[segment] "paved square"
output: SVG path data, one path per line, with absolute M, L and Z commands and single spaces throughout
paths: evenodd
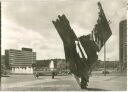
M 12 75 L 9 77 L 2 77 L 2 90 L 5 91 L 83 91 L 76 82 L 75 78 L 71 75 L 65 76 L 55 76 L 55 79 L 52 79 L 51 76 L 40 76 L 39 79 L 36 79 L 32 76 L 34 75 Z M 90 79 L 90 81 L 88 85 L 88 89 L 86 90 L 97 91 L 103 91 L 107 90 L 112 91 L 112 90 L 114 91 L 118 90 L 119 91 L 125 91 L 127 87 L 127 77 L 125 76 L 91 76 Z

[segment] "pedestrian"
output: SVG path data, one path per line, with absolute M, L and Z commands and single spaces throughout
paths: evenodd
M 39 76 L 39 73 L 36 73 L 36 78 L 40 77 Z
M 33 73 L 35 78 L 38 78 L 39 77 L 39 73 L 36 71 Z
M 53 70 L 52 75 L 52 79 L 54 79 L 55 73 Z

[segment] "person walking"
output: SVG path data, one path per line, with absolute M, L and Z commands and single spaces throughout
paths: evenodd
M 55 73 L 53 70 L 52 75 L 52 79 L 54 79 Z

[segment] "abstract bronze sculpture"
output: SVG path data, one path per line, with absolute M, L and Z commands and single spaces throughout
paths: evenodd
M 57 21 L 52 21 L 63 42 L 64 47 L 65 55 L 66 60 L 69 64 L 70 71 L 74 74 L 77 81 L 81 88 L 84 89 L 87 87 L 87 83 L 89 82 L 89 76 L 90 76 L 93 64 L 97 61 L 98 57 L 97 52 L 99 52 L 103 46 L 112 34 L 112 33 L 107 20 L 105 16 L 104 12 L 100 3 L 101 2 L 98 2 L 99 10 L 100 8 L 99 16 L 97 22 L 97 23 L 94 28 L 91 34 L 85 36 L 77 37 L 74 32 L 72 28 L 71 29 L 70 24 L 68 20 L 65 15 L 60 16 L 59 14 Z M 78 52 L 76 48 L 78 47 L 79 48 L 80 54 Z M 86 56 L 85 54 L 86 52 Z M 81 57 L 80 55 L 81 53 Z

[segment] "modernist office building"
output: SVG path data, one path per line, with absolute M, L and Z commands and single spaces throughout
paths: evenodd
M 28 48 L 22 48 L 22 50 L 18 50 L 14 49 L 5 50 L 5 57 L 6 61 L 5 59 L 6 65 L 7 67 L 11 67 L 14 72 L 17 68 L 17 73 L 19 68 L 21 71 L 21 67 L 22 69 L 31 68 L 32 63 L 35 63 L 36 61 L 36 52 L 33 52 L 32 49 Z
M 121 67 L 121 71 L 123 69 L 126 69 L 127 63 L 127 20 L 124 20 L 120 22 L 119 25 L 119 58 Z

